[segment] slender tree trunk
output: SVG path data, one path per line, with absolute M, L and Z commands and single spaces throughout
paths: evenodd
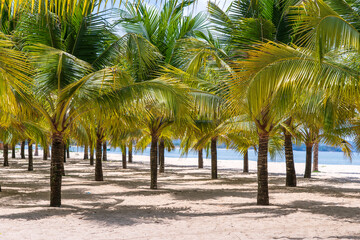
M 165 165 L 165 144 L 163 139 L 161 137 L 159 145 L 159 163 L 160 161 L 159 169 L 159 173 L 164 173 L 165 168 L 164 163 Z
M 25 159 L 25 141 L 22 141 L 21 144 L 21 159 Z
M 97 138 L 96 147 L 96 156 L 95 173 L 95 181 L 103 181 L 103 177 L 102 160 L 102 141 L 100 137 Z
M 4 161 L 3 166 L 9 166 L 8 157 L 8 149 L 9 145 L 6 143 L 5 145 L 4 143 L 3 151 Z
M 319 143 L 317 140 L 314 144 L 313 163 L 313 171 L 319 171 L 318 164 L 318 159 L 319 147 Z
M 15 151 L 16 153 L 15 145 L 16 144 L 12 145 L 12 158 L 16 159 L 14 158 L 16 158 Z
M 126 153 L 126 146 L 125 144 L 121 147 L 122 151 L 122 168 L 125 169 L 127 168 L 127 161 L 126 156 L 127 158 Z
M 157 154 L 158 142 L 158 137 L 156 134 L 152 134 L 151 144 L 150 155 L 150 159 L 151 177 L 151 183 L 150 188 L 153 189 L 157 189 L 157 163 L 158 163 L 157 159 L 158 153 Z
M 38 143 L 36 143 L 35 147 L 35 151 L 34 156 L 39 156 L 38 147 Z
M 43 146 L 43 160 L 47 160 L 48 158 L 48 147 L 47 146 Z
M 67 146 L 66 150 L 67 156 L 67 158 L 70 158 L 70 146 Z
M 88 153 L 89 149 L 88 151 L 88 146 L 89 145 L 85 144 L 84 149 L 84 160 L 87 160 L 89 158 Z
M 244 157 L 243 166 L 243 173 L 248 173 L 249 171 L 248 155 L 248 150 L 246 150 L 245 154 L 244 152 L 244 156 L 243 159 Z
M 311 172 L 312 156 L 312 152 L 313 144 L 307 144 L 306 147 L 306 158 L 305 169 L 304 178 L 311 178 Z
M 217 173 L 217 138 L 215 137 L 211 139 L 211 177 L 212 179 L 216 179 L 218 178 Z
M 103 161 L 107 161 L 107 144 L 105 140 L 103 143 Z
M 295 168 L 294 160 L 293 155 L 292 141 L 292 137 L 285 129 L 284 133 L 285 143 L 284 141 L 285 149 L 286 171 L 286 186 L 291 187 L 296 187 L 297 183 Z
M 28 141 L 28 171 L 33 171 L 33 154 L 32 143 L 30 139 Z
M 51 157 L 50 150 L 50 146 L 48 144 L 47 149 L 47 157 L 50 158 Z
M 268 183 L 268 167 L 267 163 L 268 151 L 268 145 L 269 137 L 268 133 L 261 133 L 263 134 L 259 134 L 259 144 L 257 168 L 258 174 L 257 172 L 258 178 L 258 186 L 257 201 L 257 205 L 269 205 Z
M 94 149 L 91 145 L 90 147 L 90 165 L 93 166 L 94 164 Z
M 61 192 L 62 178 L 64 155 L 63 150 L 64 152 L 64 146 L 63 137 L 62 133 L 61 133 L 55 132 L 57 133 L 53 133 L 52 137 L 51 158 L 50 184 L 51 188 L 50 201 L 50 206 L 53 207 L 60 207 L 61 205 Z
M 133 162 L 133 145 L 131 141 L 128 148 L 128 162 L 131 163 Z
M 201 168 L 203 168 L 203 149 L 199 150 L 198 151 L 198 166 L 199 170 Z

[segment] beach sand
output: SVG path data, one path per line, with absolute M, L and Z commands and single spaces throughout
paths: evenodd
M 210 160 L 204 160 L 205 169 L 200 170 L 196 168 L 197 159 L 184 159 L 166 158 L 166 173 L 158 175 L 158 190 L 150 190 L 149 157 L 143 156 L 134 156 L 134 162 L 125 170 L 121 168 L 121 154 L 108 154 L 109 161 L 104 162 L 104 182 L 94 182 L 94 167 L 89 165 L 89 160 L 81 160 L 83 153 L 72 153 L 66 164 L 66 175 L 63 179 L 63 195 L 61 208 L 49 208 L 49 161 L 34 159 L 34 172 L 27 172 L 27 160 L 9 159 L 10 167 L 0 167 L 0 182 L 2 189 L 0 193 L 0 240 L 39 239 L 87 239 L 105 240 L 120 239 L 260 239 L 360 239 L 360 166 L 320 165 L 320 173 L 313 173 L 313 179 L 303 179 L 304 164 L 295 164 L 298 175 L 298 188 L 285 188 L 285 163 L 269 162 L 270 206 L 256 206 L 257 185 L 256 180 L 256 162 L 250 161 L 250 174 L 242 174 L 242 161 L 218 161 L 219 180 L 210 180 Z

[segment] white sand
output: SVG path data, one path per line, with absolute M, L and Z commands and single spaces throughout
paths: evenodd
M 320 165 L 320 173 L 314 173 L 311 180 L 302 179 L 305 164 L 295 164 L 298 175 L 298 188 L 284 188 L 285 176 L 285 164 L 269 162 L 270 194 L 270 206 L 256 206 L 256 162 L 250 161 L 250 174 L 241 174 L 242 161 L 219 161 L 219 180 L 210 180 L 210 161 L 205 159 L 205 169 L 201 170 L 196 168 L 197 159 L 166 159 L 166 173 L 159 175 L 159 190 L 149 190 L 149 172 L 148 157 L 135 156 L 134 163 L 128 165 L 129 169 L 123 170 L 119 161 L 120 155 L 108 154 L 109 161 L 104 163 L 104 182 L 94 182 L 94 167 L 88 166 L 88 161 L 80 160 L 82 153 L 71 153 L 76 159 L 69 160 L 66 164 L 66 176 L 63 180 L 63 206 L 59 208 L 49 208 L 49 161 L 35 159 L 34 172 L 27 172 L 27 160 L 9 159 L 10 167 L 0 167 L 0 182 L 2 189 L 0 196 L 0 240 L 23 239 L 87 239 L 105 240 L 116 239 L 274 239 L 360 239 L 360 166 L 352 166 Z

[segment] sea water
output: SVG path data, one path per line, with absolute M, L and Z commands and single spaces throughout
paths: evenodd
M 347 159 L 342 152 L 331 152 L 319 151 L 319 164 L 344 165 L 360 165 L 360 156 L 358 153 L 354 153 L 351 161 L 348 157 Z M 218 156 L 218 160 L 243 160 L 242 154 L 234 150 L 230 149 L 218 148 L 217 151 Z M 170 152 L 165 151 L 165 157 L 180 158 L 197 158 L 197 152 L 194 151 L 190 152 L 186 155 L 181 156 L 181 149 L 177 148 Z M 305 163 L 306 151 L 293 151 L 294 157 L 294 161 L 297 163 Z M 249 151 L 248 157 L 250 161 L 257 161 L 257 156 L 256 152 L 251 148 Z M 285 156 L 278 155 L 276 158 L 272 159 L 269 156 L 269 161 L 276 162 L 285 162 Z M 150 149 L 151 148 L 147 147 L 144 152 L 134 152 L 134 155 L 141 155 L 150 156 Z M 110 153 L 121 153 L 121 150 L 119 148 L 113 149 L 112 148 L 107 151 Z M 74 146 L 76 147 L 71 147 L 71 151 L 83 151 L 83 148 Z M 210 158 L 210 154 L 208 157 L 204 150 L 204 158 Z

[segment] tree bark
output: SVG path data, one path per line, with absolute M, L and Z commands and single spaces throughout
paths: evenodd
M 87 160 L 89 158 L 88 153 L 88 146 L 89 145 L 85 144 L 84 149 L 84 160 Z
M 150 159 L 151 177 L 151 181 L 150 188 L 153 189 L 157 189 L 157 160 L 158 152 L 157 154 L 158 142 L 158 137 L 156 134 L 152 134 L 151 144 L 150 155 Z
M 313 171 L 319 171 L 318 164 L 318 159 L 319 147 L 319 143 L 317 140 L 314 144 L 313 163 Z
M 103 143 L 103 161 L 107 161 L 107 144 L 105 140 Z
M 51 157 L 50 152 L 50 146 L 48 144 L 47 149 L 47 157 L 50 158 Z
M 126 145 L 123 145 L 122 148 L 122 167 L 123 169 L 127 169 L 127 161 L 126 156 L 127 158 L 126 153 Z
M 304 178 L 311 178 L 311 172 L 312 156 L 312 152 L 313 144 L 307 144 L 306 147 L 306 158 L 305 169 Z
M 25 159 L 25 141 L 22 141 L 21 144 L 21 159 Z
M 128 150 L 128 162 L 131 163 L 133 162 L 133 146 L 132 141 L 129 145 Z
M 164 163 L 165 165 L 165 144 L 163 139 L 161 137 L 159 145 L 159 164 L 160 162 L 159 169 L 159 173 L 164 173 L 165 168 Z
M 215 137 L 211 139 L 211 179 L 216 179 L 218 178 L 217 173 L 217 138 Z
M 14 158 L 16 158 L 15 151 L 16 153 L 15 145 L 16 144 L 12 145 L 12 158 L 16 159 Z
M 201 168 L 203 168 L 203 149 L 199 150 L 198 151 L 198 166 L 199 170 Z
M 6 143 L 5 145 L 4 143 L 3 152 L 4 160 L 3 165 L 4 167 L 9 166 L 8 157 L 8 149 L 9 145 Z
M 62 133 L 58 132 L 54 132 L 52 136 L 51 159 L 50 183 L 51 188 L 50 199 L 50 206 L 53 207 L 60 207 L 61 205 L 61 192 L 62 178 L 64 155 L 64 146 L 63 137 Z
M 95 173 L 95 181 L 103 181 L 103 177 L 102 160 L 102 141 L 100 137 L 98 137 L 96 143 L 96 156 Z
M 67 158 L 70 158 L 70 146 L 67 146 L 66 150 L 67 156 Z
M 286 186 L 289 187 L 296 187 L 297 183 L 295 168 L 294 160 L 293 155 L 292 141 L 292 137 L 285 129 L 284 134 L 285 141 L 284 144 L 285 150 L 286 170 Z
M 43 146 L 43 160 L 47 160 L 48 158 L 48 153 L 47 150 L 48 152 L 48 147 L 47 146 Z
M 64 162 L 65 164 L 67 159 L 66 152 L 66 145 L 64 142 L 64 156 L 63 160 L 64 158 Z
M 94 164 L 94 149 L 91 145 L 90 147 L 90 165 L 93 166 Z
M 30 139 L 28 141 L 28 171 L 33 171 L 33 154 L 32 143 Z
M 248 150 L 246 150 L 245 154 L 244 152 L 244 156 L 243 159 L 244 157 L 243 166 L 243 173 L 248 173 L 249 171 L 248 156 Z
M 257 201 L 257 205 L 269 205 L 268 183 L 268 167 L 267 163 L 268 151 L 268 145 L 269 137 L 268 133 L 261 133 L 263 134 L 259 134 L 259 144 L 258 159 L 257 166 L 258 186 Z
M 36 143 L 35 147 L 35 151 L 34 156 L 39 156 L 38 147 L 38 143 Z

